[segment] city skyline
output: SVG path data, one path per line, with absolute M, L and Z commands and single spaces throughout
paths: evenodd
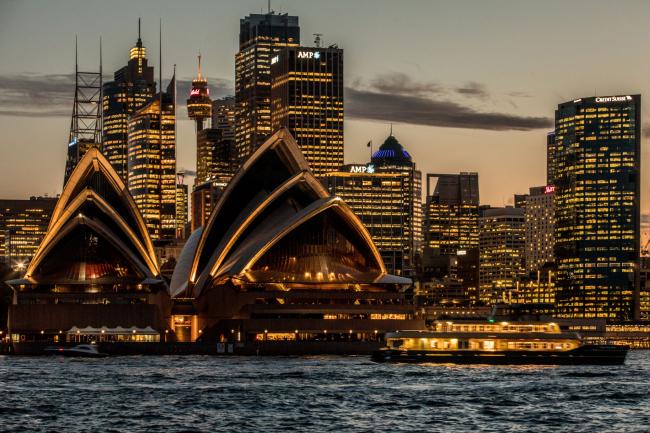
M 477 171 L 481 176 L 481 203 L 498 206 L 512 203 L 512 195 L 545 183 L 545 155 L 546 133 L 552 129 L 553 112 L 558 103 L 592 95 L 644 93 L 650 66 L 640 55 L 642 36 L 628 18 L 614 39 L 626 38 L 640 41 L 622 48 L 605 35 L 597 36 L 597 23 L 606 23 L 607 13 L 615 11 L 611 4 L 597 3 L 588 11 L 580 11 L 580 1 L 563 8 L 562 22 L 585 12 L 593 21 L 592 29 L 581 29 L 580 37 L 600 38 L 599 53 L 607 53 L 609 61 L 598 61 L 599 73 L 593 72 L 588 49 L 573 54 L 571 75 L 563 74 L 561 68 L 540 65 L 554 58 L 549 49 L 554 47 L 560 59 L 568 55 L 569 47 L 553 46 L 576 32 L 558 27 L 544 39 L 537 36 L 546 26 L 521 14 L 523 10 L 506 1 L 488 11 L 484 5 L 465 3 L 457 6 L 417 3 L 420 9 L 401 10 L 388 3 L 335 4 L 330 9 L 313 2 L 284 2 L 271 5 L 280 12 L 301 16 L 303 45 L 311 45 L 312 33 L 323 33 L 325 45 L 336 43 L 347 51 L 345 163 L 365 163 L 370 158 L 365 144 L 371 139 L 376 149 L 389 133 L 391 119 L 395 135 L 408 147 L 423 173 Z M 215 4 L 198 3 L 188 12 L 171 3 L 153 13 L 150 2 L 137 3 L 118 31 L 102 23 L 92 28 L 44 25 L 33 4 L 6 3 L 2 6 L 0 54 L 17 60 L 0 65 L 0 125 L 6 133 L 0 138 L 1 168 L 13 180 L 0 187 L 2 197 L 17 198 L 60 192 L 65 157 L 64 150 L 73 94 L 74 32 L 78 34 L 81 67 L 97 68 L 99 37 L 103 38 L 105 76 L 126 62 L 129 49 L 137 38 L 137 17 L 143 16 L 142 37 L 152 65 L 158 66 L 158 18 L 163 15 L 163 86 L 171 75 L 172 63 L 178 64 L 179 94 L 185 97 L 185 88 L 195 73 L 197 52 L 204 55 L 204 72 L 215 97 L 234 93 L 234 56 L 237 49 L 237 31 L 240 18 L 261 8 L 265 13 L 266 1 Z M 178 105 L 178 168 L 192 170 L 195 165 L 193 126 L 182 105 Z M 54 60 L 43 55 L 43 48 L 28 40 L 19 50 L 27 55 L 16 59 L 13 43 L 22 31 L 15 25 L 22 23 L 28 29 L 37 25 L 53 33 L 49 40 L 62 55 Z M 490 30 L 487 40 L 473 40 L 453 28 L 444 18 L 455 20 L 463 16 L 466 23 L 478 25 L 478 19 L 486 14 L 506 27 L 503 31 Z M 389 21 L 396 31 L 359 31 L 350 24 Z M 100 3 L 76 4 L 79 14 L 113 13 Z M 525 9 L 528 13 L 550 16 L 559 11 L 559 3 Z M 521 60 L 510 65 L 505 75 L 497 62 L 517 53 Z M 182 31 L 171 23 L 192 16 L 191 31 Z M 527 31 L 518 42 L 507 37 L 527 23 Z M 34 168 L 16 163 L 30 154 L 35 158 Z M 346 10 L 348 14 L 330 25 L 336 10 Z M 501 43 L 499 52 L 490 57 L 485 49 Z M 373 97 L 384 97 L 385 104 L 373 106 Z M 647 200 L 642 200 L 642 213 L 649 213 Z M 536 45 L 524 48 L 528 39 L 536 39 Z M 395 45 L 408 43 L 408 49 L 395 50 Z M 38 119 L 40 128 L 24 127 Z M 624 60 L 629 67 L 611 69 Z M 46 103 L 34 105 L 39 93 Z M 639 11 L 631 20 L 641 19 L 644 11 Z M 216 24 L 207 28 L 199 24 L 206 21 Z M 641 2 L 627 2 L 632 10 Z M 387 60 L 379 46 L 391 53 Z M 201 16 L 189 12 L 203 8 Z M 17 149 L 15 143 L 29 143 Z

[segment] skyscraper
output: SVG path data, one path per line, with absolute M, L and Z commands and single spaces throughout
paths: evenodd
M 286 127 L 295 139 L 315 175 L 319 178 L 328 172 L 337 170 L 344 163 L 343 52 L 340 48 L 301 47 L 287 47 L 279 51 L 271 60 L 271 129 L 275 131 L 282 127 Z
M 517 288 L 520 279 L 525 273 L 524 263 L 525 247 L 525 225 L 524 212 L 522 208 L 506 207 L 485 209 L 479 219 L 479 247 L 480 261 L 479 270 L 480 298 L 485 304 L 497 301 Z
M 212 127 L 200 131 L 197 136 L 197 173 L 192 193 L 192 210 L 191 214 L 192 226 L 192 231 L 206 223 L 210 215 L 212 208 L 238 168 L 238 160 L 234 141 L 235 117 L 235 111 L 234 96 L 213 100 L 212 121 Z
M 128 188 L 144 219 L 153 240 L 160 241 L 173 240 L 176 235 L 177 222 L 176 211 L 176 173 L 175 110 L 175 78 L 172 78 L 166 92 L 153 98 L 148 104 L 138 110 L 128 121 Z
M 554 202 L 555 188 L 552 186 L 530 187 L 530 192 L 526 199 L 525 216 L 525 256 L 526 272 L 529 273 L 539 271 L 546 263 L 554 262 L 554 233 L 555 219 Z
M 32 197 L 28 200 L 0 200 L 0 260 L 16 269 L 24 270 L 38 248 L 46 232 L 57 198 L 41 197 Z
M 235 57 L 236 140 L 236 146 L 239 160 L 243 162 L 272 132 L 271 127 L 271 78 L 270 74 L 271 60 L 281 48 L 288 46 L 298 46 L 300 42 L 300 30 L 297 16 L 290 16 L 286 14 L 277 14 L 270 11 L 266 14 L 252 14 L 240 20 L 239 51 Z
M 115 72 L 113 81 L 104 84 L 102 101 L 103 113 L 103 153 L 121 178 L 126 182 L 128 174 L 128 120 L 138 110 L 151 101 L 155 92 L 156 86 L 153 67 L 149 66 L 146 56 L 146 49 L 143 45 L 140 36 L 140 20 L 138 26 L 138 39 L 136 44 L 130 51 L 128 64 Z
M 176 239 L 183 239 L 186 237 L 185 228 L 188 222 L 188 185 L 184 184 L 184 173 L 178 173 L 178 182 L 176 186 L 176 217 L 177 221 L 176 230 Z
M 552 131 L 547 134 L 547 142 L 546 146 L 547 152 L 547 164 L 546 185 L 555 185 L 556 166 L 556 156 L 555 131 Z
M 463 298 L 477 301 L 479 262 L 478 244 L 479 240 L 479 192 L 478 173 L 463 172 L 459 174 L 427 174 L 426 184 L 426 201 L 424 207 L 424 248 L 419 279 L 423 281 L 439 280 L 443 285 L 460 286 L 466 291 Z M 431 188 L 434 180 L 436 186 Z
M 583 98 L 560 104 L 555 113 L 555 166 L 556 206 L 555 249 L 558 292 L 556 298 L 558 314 L 562 317 L 579 318 L 603 318 L 613 321 L 629 320 L 634 318 L 638 308 L 638 279 L 640 244 L 640 170 L 641 100 L 640 95 Z
M 379 150 L 372 155 L 371 162 L 365 165 L 353 164 L 341 166 L 338 171 L 325 173 L 324 181 L 331 194 L 341 197 L 361 220 L 369 232 L 382 256 L 388 270 L 397 275 L 412 276 L 414 269 L 414 257 L 421 245 L 421 176 L 410 156 L 392 134 L 386 140 Z

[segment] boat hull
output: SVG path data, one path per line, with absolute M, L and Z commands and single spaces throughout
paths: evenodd
M 459 351 L 428 351 L 385 349 L 374 352 L 371 359 L 376 362 L 409 363 L 471 364 L 510 365 L 620 365 L 624 364 L 628 348 L 623 346 L 605 345 L 585 345 L 575 349 L 563 352 L 543 351 L 514 351 L 492 352 L 463 350 Z
M 108 356 L 108 354 L 99 352 L 87 352 L 69 349 L 61 348 L 55 348 L 53 349 L 45 349 L 45 353 L 51 355 L 67 357 L 90 358 L 103 358 Z

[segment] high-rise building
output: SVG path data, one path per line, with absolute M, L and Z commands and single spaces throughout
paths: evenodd
M 554 200 L 555 190 L 553 186 L 530 187 L 530 192 L 526 199 L 525 216 L 525 261 L 527 273 L 535 272 L 542 268 L 545 264 L 554 262 L 554 231 L 555 221 Z
M 556 159 L 556 152 L 555 135 L 555 131 L 552 131 L 547 134 L 547 142 L 546 146 L 547 152 L 547 164 L 546 185 L 554 185 L 555 183 L 556 167 L 555 169 Z
M 315 175 L 319 178 L 328 172 L 337 170 L 344 163 L 344 114 L 343 91 L 343 50 L 338 48 L 285 47 L 271 58 L 271 129 L 275 131 L 282 127 L 286 127 L 295 139 Z
M 178 180 L 176 187 L 176 217 L 177 221 L 176 228 L 176 239 L 184 239 L 186 236 L 185 229 L 188 222 L 188 185 L 184 184 L 183 177 L 183 173 L 179 173 Z
M 149 66 L 146 56 L 146 49 L 143 45 L 140 36 L 140 23 L 138 23 L 138 39 L 136 44 L 130 51 L 128 64 L 115 72 L 113 81 L 104 84 L 102 101 L 103 115 L 103 152 L 113 167 L 124 181 L 127 182 L 128 170 L 128 120 L 138 110 L 150 102 L 154 95 L 156 88 L 153 67 Z
M 24 270 L 37 250 L 46 232 L 57 198 L 41 197 L 32 197 L 28 200 L 0 200 L 0 260 L 18 270 Z
M 479 251 L 480 259 L 479 270 L 480 300 L 486 303 L 492 303 L 504 297 L 508 297 L 513 290 L 517 289 L 520 278 L 525 274 L 524 262 L 525 250 L 525 223 L 524 212 L 523 208 L 506 207 L 485 209 L 479 219 Z
M 557 267 L 557 302 L 558 316 L 572 318 L 604 318 L 611 321 L 632 320 L 638 315 L 638 278 L 640 247 L 640 177 L 641 95 L 616 96 L 583 98 L 560 104 L 555 112 L 555 169 L 556 205 L 555 252 Z
M 176 207 L 176 178 L 175 103 L 175 78 L 172 78 L 166 92 L 158 95 L 149 103 L 137 111 L 128 121 L 128 188 L 146 223 L 153 241 L 166 241 L 175 239 L 177 226 Z
M 462 173 L 458 174 L 427 174 L 426 197 L 424 208 L 424 247 L 419 278 L 422 281 L 438 281 L 446 286 L 461 287 L 465 290 L 462 298 L 477 301 L 479 257 L 478 253 L 479 233 L 478 219 L 479 215 L 479 192 L 478 173 Z M 435 180 L 435 187 L 431 186 Z
M 197 133 L 203 129 L 205 119 L 211 118 L 212 112 L 212 101 L 209 95 L 209 89 L 207 83 L 207 79 L 203 77 L 201 67 L 201 54 L 198 57 L 198 76 L 192 82 L 189 99 L 187 99 L 187 104 L 188 116 L 195 121 L 196 129 Z
M 227 184 L 238 167 L 238 163 L 234 139 L 234 100 L 231 96 L 220 100 L 215 100 L 213 104 L 212 127 L 198 132 L 197 139 L 197 163 L 195 184 L 199 184 L 207 181 L 216 179 Z
M 373 154 L 370 163 L 364 165 L 354 164 L 341 166 L 338 171 L 325 174 L 324 181 L 331 194 L 341 197 L 361 220 L 369 232 L 382 256 L 388 270 L 397 275 L 412 275 L 414 270 L 414 257 L 421 245 L 421 176 L 410 156 L 392 134 L 386 140 L 379 150 Z
M 213 101 L 212 126 L 199 132 L 197 138 L 197 174 L 192 193 L 192 210 L 191 214 L 192 226 L 192 231 L 206 223 L 214 205 L 238 168 L 238 159 L 234 141 L 235 133 L 235 110 L 234 97 L 227 97 Z
M 300 42 L 300 30 L 297 16 L 290 16 L 286 14 L 277 14 L 270 11 L 266 14 L 252 14 L 240 20 L 239 51 L 235 57 L 236 138 L 236 146 L 239 160 L 243 162 L 272 132 L 271 125 L 271 61 L 280 49 L 289 46 L 298 46 Z
M 650 257 L 646 256 L 641 257 L 640 271 L 639 306 L 639 314 L 638 318 L 643 321 L 650 321 Z

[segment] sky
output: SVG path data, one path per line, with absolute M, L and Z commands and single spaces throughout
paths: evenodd
M 345 162 L 367 163 L 369 157 L 368 140 L 376 148 L 385 140 L 393 123 L 393 133 L 414 158 L 421 172 L 448 173 L 476 170 L 479 174 L 481 203 L 496 206 L 512 204 L 512 195 L 546 183 L 546 133 L 552 129 L 554 110 L 559 103 L 581 97 L 646 93 L 650 88 L 649 29 L 650 5 L 647 1 L 547 0 L 540 2 L 514 0 L 468 1 L 394 0 L 273 0 L 271 7 L 275 11 L 299 16 L 303 45 L 312 45 L 314 33 L 321 33 L 325 44 L 335 44 L 344 49 L 345 88 Z M 176 63 L 180 92 L 187 92 L 187 82 L 196 75 L 196 54 L 203 53 L 203 70 L 215 97 L 234 93 L 234 55 L 238 48 L 239 18 L 267 10 L 267 0 L 110 0 L 0 0 L 0 198 L 21 198 L 43 194 L 55 195 L 61 191 L 72 108 L 75 34 L 79 40 L 80 69 L 97 70 L 99 38 L 103 41 L 103 71 L 107 79 L 128 60 L 128 52 L 137 40 L 137 18 L 142 17 L 142 40 L 158 77 L 158 23 L 163 20 L 163 80 L 165 86 Z M 195 170 L 195 131 L 184 106 L 178 106 L 177 169 Z M 642 213 L 650 214 L 647 183 L 650 167 L 643 137 L 642 144 Z M 643 98 L 642 125 L 650 124 L 647 102 Z

